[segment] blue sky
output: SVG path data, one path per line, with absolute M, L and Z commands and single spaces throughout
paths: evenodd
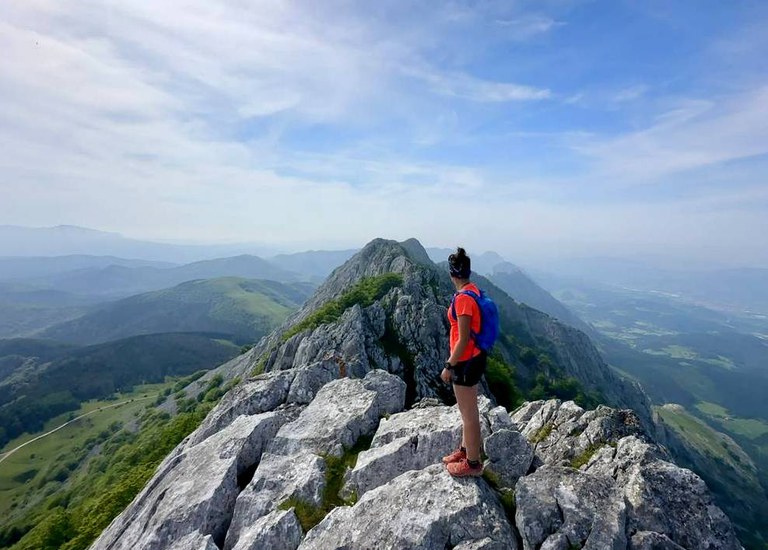
M 516 260 L 583 255 L 658 255 L 742 265 L 768 265 L 768 3 L 761 1 L 689 1 L 323 2 L 218 2 L 193 0 L 178 3 L 33 0 L 0 5 L 0 126 L 0 223 L 39 226 L 75 224 L 146 238 L 198 241 L 261 241 L 291 249 L 361 245 L 372 237 L 417 238 L 430 245 L 494 249 Z

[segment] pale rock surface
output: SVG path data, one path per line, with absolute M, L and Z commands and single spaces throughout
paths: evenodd
M 308 533 L 299 548 L 303 550 L 325 550 L 333 548 L 368 548 L 429 549 L 453 547 L 463 542 L 484 541 L 489 538 L 510 550 L 517 548 L 514 532 L 506 519 L 504 509 L 495 494 L 482 479 L 456 479 L 449 475 L 442 465 L 433 465 L 424 469 L 407 471 L 388 483 L 365 493 L 353 507 L 337 507 L 319 524 Z

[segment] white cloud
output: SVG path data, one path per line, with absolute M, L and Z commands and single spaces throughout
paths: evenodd
M 691 228 L 724 221 L 703 204 L 643 205 L 566 203 L 560 191 L 567 186 L 594 185 L 591 172 L 579 171 L 566 177 L 520 175 L 463 165 L 460 159 L 421 157 L 407 153 L 461 131 L 476 111 L 507 105 L 552 106 L 559 94 L 545 86 L 486 80 L 471 75 L 472 44 L 452 42 L 458 25 L 476 24 L 477 15 L 437 13 L 428 6 L 393 20 L 354 12 L 349 4 L 262 2 L 238 4 L 191 0 L 179 5 L 136 0 L 128 2 L 30 0 L 0 5 L 0 193 L 0 223 L 31 225 L 78 224 L 119 231 L 138 237 L 239 241 L 252 240 L 313 245 L 359 245 L 373 237 L 418 238 L 435 244 L 465 242 L 476 248 L 530 255 L 598 246 L 617 251 L 628 243 L 663 242 L 673 230 L 684 247 Z M 667 111 L 647 129 L 608 139 L 576 129 L 563 134 L 600 167 L 597 176 L 652 178 L 765 151 L 765 90 L 739 98 L 687 104 Z M 517 41 L 550 32 L 559 24 L 545 16 L 527 16 L 498 8 L 486 22 Z M 750 227 L 764 227 L 758 219 L 748 216 L 712 239 L 742 238 Z M 332 128 L 349 134 L 343 144 L 326 143 L 312 132 Z M 282 135 L 296 128 L 306 129 L 310 145 L 291 147 Z M 510 131 L 506 137 L 562 136 L 558 129 Z M 643 89 L 623 89 L 624 100 L 642 96 Z M 507 155 L 503 142 L 495 155 Z M 363 11 L 387 8 L 378 4 Z
M 418 69 L 411 67 L 404 72 L 428 83 L 435 92 L 449 96 L 482 102 L 499 102 L 537 100 L 551 98 L 550 90 L 517 84 L 482 80 L 463 73 L 444 73 Z
M 643 84 L 636 84 L 638 85 L 629 86 L 618 91 L 612 96 L 612 101 L 622 103 L 636 100 L 645 95 L 648 91 L 648 86 Z
M 540 14 L 530 14 L 510 19 L 497 19 L 496 24 L 502 27 L 510 33 L 516 40 L 527 40 L 538 35 L 545 34 L 556 28 L 564 25 L 565 23 Z
M 596 161 L 598 174 L 607 178 L 613 178 L 616 184 L 629 184 L 641 181 L 656 182 L 660 179 L 684 172 L 737 160 L 768 154 L 768 84 L 750 91 L 714 100 L 685 101 L 662 114 L 650 127 L 609 138 L 596 138 L 574 143 L 574 148 Z

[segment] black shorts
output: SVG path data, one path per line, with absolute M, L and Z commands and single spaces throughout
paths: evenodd
M 487 356 L 485 352 L 481 352 L 480 354 L 465 361 L 457 363 L 451 371 L 452 383 L 457 385 L 470 387 L 475 385 L 479 382 L 486 370 Z

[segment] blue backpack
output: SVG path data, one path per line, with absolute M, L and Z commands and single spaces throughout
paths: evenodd
M 499 319 L 497 305 L 481 290 L 479 295 L 470 290 L 462 290 L 457 294 L 464 294 L 470 296 L 475 300 L 479 307 L 481 315 L 481 327 L 479 333 L 471 332 L 475 345 L 486 353 L 490 352 L 499 334 Z M 455 305 L 455 300 L 456 294 L 451 303 L 451 313 L 454 320 L 457 320 Z

